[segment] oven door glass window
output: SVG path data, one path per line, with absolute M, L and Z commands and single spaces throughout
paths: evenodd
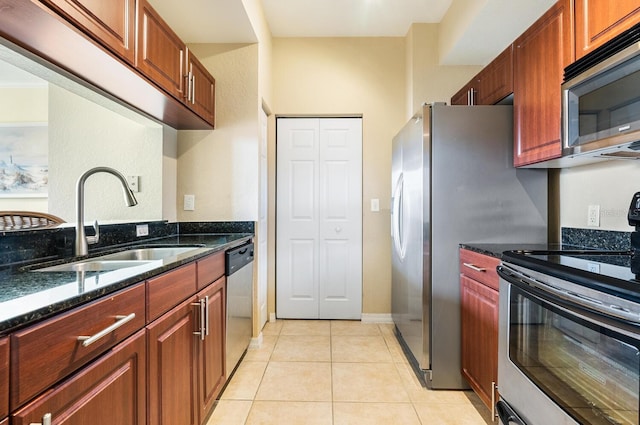
M 639 399 L 640 343 L 634 339 L 573 315 L 570 311 L 558 308 L 512 285 L 510 304 L 509 337 L 509 358 L 536 385 L 580 424 L 639 424 Z

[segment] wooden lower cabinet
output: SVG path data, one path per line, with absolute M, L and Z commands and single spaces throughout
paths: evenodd
M 9 424 L 9 420 L 10 419 L 6 418 L 5 419 L 0 421 L 0 425 L 7 425 Z
M 225 364 L 225 354 L 226 290 L 226 278 L 224 276 L 198 294 L 199 299 L 206 298 L 208 306 L 208 333 L 203 340 L 199 340 L 198 363 L 200 371 L 198 375 L 199 393 L 199 403 L 201 410 L 201 423 L 211 410 L 226 381 Z
M 146 348 L 145 331 L 141 330 L 109 351 L 94 362 L 66 380 L 53 387 L 12 415 L 12 425 L 25 425 L 41 423 L 44 415 L 51 414 L 52 423 L 63 423 L 67 425 L 106 425 L 121 424 L 142 425 L 146 424 L 146 366 Z
M 499 279 L 495 270 L 499 263 L 498 259 L 466 250 L 460 250 L 461 323 L 461 348 L 462 374 L 479 397 L 488 408 L 492 409 L 497 382 L 498 344 L 498 337 Z
M 176 307 L 152 323 L 147 327 L 149 348 L 148 365 L 149 369 L 148 378 L 149 385 L 148 402 L 148 409 L 149 425 L 198 425 L 197 390 L 197 382 L 194 361 L 196 353 L 197 343 L 195 332 L 197 330 L 196 321 L 197 306 L 193 305 L 197 300 L 192 297 Z
M 0 418 L 8 417 L 9 411 L 9 338 L 0 338 Z
M 462 371 L 463 375 L 487 407 L 491 408 L 492 398 L 492 393 L 497 382 L 498 328 L 498 308 L 499 300 L 497 291 L 462 275 L 461 279 L 462 329 Z
M 225 278 L 222 277 L 148 326 L 149 350 L 149 425 L 196 425 L 202 423 L 211 410 L 216 399 L 225 382 L 224 358 L 225 336 Z

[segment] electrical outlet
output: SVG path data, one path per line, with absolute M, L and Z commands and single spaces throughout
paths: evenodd
M 132 192 L 139 192 L 139 176 L 127 176 L 127 179 L 128 185 Z
M 599 227 L 600 225 L 600 206 L 598 205 L 589 205 L 588 208 L 587 226 L 595 227 Z
M 136 236 L 139 237 L 144 236 L 148 236 L 149 232 L 148 225 L 146 224 L 142 224 L 144 225 L 136 225 Z
M 184 195 L 184 201 L 183 210 L 186 211 L 194 211 L 195 209 L 195 195 Z

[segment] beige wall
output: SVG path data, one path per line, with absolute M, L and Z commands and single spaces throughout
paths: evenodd
M 567 227 L 622 231 L 634 231 L 628 224 L 626 216 L 633 194 L 640 190 L 640 168 L 637 161 L 618 161 L 615 160 L 560 170 L 559 176 L 560 204 L 560 226 Z M 587 226 L 588 205 L 600 205 L 600 228 Z
M 442 102 L 449 103 L 451 96 L 455 93 L 475 75 L 483 67 L 479 66 L 443 66 L 439 64 L 438 49 L 438 43 L 441 27 L 437 24 L 412 24 L 406 38 L 407 50 L 407 70 L 408 78 L 407 83 L 408 101 L 407 120 L 415 113 L 423 103 Z
M 481 68 L 476 66 L 438 66 L 438 25 L 426 24 L 413 24 L 405 38 L 277 38 L 273 40 L 273 110 L 276 115 L 290 115 L 362 114 L 363 121 L 363 314 L 387 314 L 391 312 L 390 203 L 391 139 L 418 107 L 426 101 L 446 101 Z M 368 210 L 371 198 L 380 198 L 381 211 L 376 213 Z M 269 311 L 274 312 L 275 290 L 271 281 Z M 275 145 L 273 135 L 270 144 L 271 161 L 275 161 Z
M 92 167 L 105 166 L 114 168 L 126 176 L 135 175 L 140 176 L 140 190 L 136 195 L 138 206 L 128 208 L 124 203 L 121 185 L 115 177 L 101 173 L 91 176 L 85 183 L 85 220 L 107 222 L 154 220 L 162 220 L 163 174 L 163 163 L 162 126 L 140 116 L 133 120 L 55 85 L 51 84 L 49 90 L 49 212 L 71 222 L 75 221 L 75 190 L 78 177 Z
M 361 114 L 363 118 L 363 313 L 390 313 L 390 252 L 389 219 L 391 139 L 405 121 L 405 43 L 403 38 L 339 38 L 317 39 L 277 39 L 273 39 L 273 87 L 274 95 L 273 110 L 276 115 L 299 114 L 312 115 L 341 114 Z M 370 198 L 380 198 L 381 212 L 369 212 Z M 275 304 L 270 302 L 270 312 Z
M 200 60 L 216 79 L 216 129 L 204 131 L 178 131 L 177 188 L 177 215 L 179 221 L 253 221 L 257 220 L 258 184 L 258 73 L 258 46 L 254 44 L 197 44 L 189 46 Z M 195 195 L 195 211 L 183 211 L 183 197 L 186 193 Z

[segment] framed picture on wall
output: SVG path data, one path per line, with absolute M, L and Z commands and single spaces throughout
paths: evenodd
M 48 193 L 48 126 L 46 122 L 32 122 L 28 123 L 0 123 L 0 198 L 37 197 L 46 197 Z

